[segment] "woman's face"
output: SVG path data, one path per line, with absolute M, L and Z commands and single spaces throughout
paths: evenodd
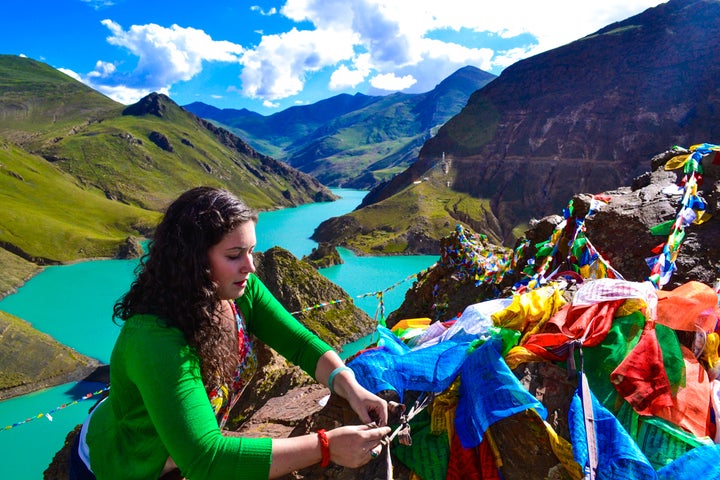
M 252 253 L 256 245 L 255 222 L 247 221 L 226 234 L 219 243 L 209 249 L 208 254 L 212 280 L 216 287 L 217 293 L 220 299 L 229 300 L 240 297 L 244 292 L 247 282 L 248 276 L 255 271 Z

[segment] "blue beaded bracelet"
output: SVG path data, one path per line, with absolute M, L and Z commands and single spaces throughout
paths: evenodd
M 341 372 L 346 371 L 350 371 L 354 378 L 354 371 L 350 368 L 346 366 L 343 365 L 334 369 L 330 374 L 328 378 L 328 388 L 330 389 L 331 393 L 335 393 L 333 388 L 333 384 L 335 376 Z

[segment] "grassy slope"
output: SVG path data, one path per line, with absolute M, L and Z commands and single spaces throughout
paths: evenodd
M 255 155 L 241 146 L 234 149 L 232 139 L 222 139 L 166 97 L 160 98 L 159 115 L 122 115 L 124 107 L 46 64 L 11 55 L 0 55 L 0 205 L 0 245 L 28 260 L 67 261 L 84 258 L 114 256 L 119 244 L 129 236 L 148 232 L 167 204 L 181 192 L 195 185 L 217 185 L 235 191 L 253 208 L 264 210 L 314 201 L 320 186 L 280 168 L 272 160 Z M 150 139 L 153 134 L 163 137 L 172 148 L 163 149 Z
M 401 156 L 409 145 L 417 144 L 417 150 L 421 144 L 420 140 L 425 134 L 414 110 L 416 97 L 389 96 L 358 111 L 341 116 L 325 128 L 326 136 L 307 143 L 303 148 L 310 151 L 310 157 L 316 157 L 318 151 L 323 152 L 323 159 L 314 162 L 312 168 L 302 164 L 307 162 L 303 153 L 290 151 L 282 158 L 293 165 L 302 166 L 303 170 L 330 182 L 340 182 L 360 175 L 367 170 L 383 170 L 375 163 L 397 156 Z M 381 177 L 389 172 L 378 173 Z
M 30 324 L 10 314 L 0 311 L 0 368 L 0 401 L 8 396 L 8 388 L 35 384 L 40 380 L 49 384 L 55 379 L 59 380 L 63 377 L 74 374 L 79 368 L 96 366 L 97 362 L 57 342 L 51 337 L 32 328 Z
M 408 231 L 421 229 L 431 238 L 439 239 L 449 234 L 457 223 L 466 224 L 464 218 L 478 218 L 479 215 L 490 211 L 488 199 L 479 199 L 447 188 L 448 177 L 439 171 L 433 171 L 419 183 L 410 185 L 401 192 L 383 201 L 353 212 L 346 215 L 357 218 L 366 233 L 357 235 L 346 240 L 346 246 L 360 252 L 375 254 L 379 253 L 392 254 L 406 253 L 407 243 L 405 236 Z M 397 213 L 404 212 L 403 216 Z
M 0 277 L 0 300 L 6 294 L 13 293 L 17 287 L 21 285 L 32 276 L 40 271 L 41 267 L 1 248 L 0 249 L 0 267 L 3 273 Z
M 256 209 L 265 210 L 288 204 L 282 192 L 293 188 L 285 178 L 264 172 L 260 176 L 252 174 L 250 170 L 262 171 L 261 159 L 250 157 L 221 144 L 211 133 L 173 103 L 161 118 L 154 115 L 109 117 L 100 123 L 89 124 L 72 135 L 68 135 L 41 150 L 43 156 L 56 159 L 59 167 L 77 177 L 84 186 L 97 188 L 105 192 L 112 198 L 153 210 L 162 209 L 181 192 L 194 185 L 212 185 L 226 187 L 239 193 L 246 202 Z M 150 137 L 153 131 L 166 137 L 173 151 L 165 150 L 151 141 Z
M 122 111 L 123 106 L 46 64 L 29 59 L 10 55 L 0 55 L 0 135 L 22 144 L 31 149 L 53 139 L 57 135 L 66 135 L 78 126 L 92 122 L 111 114 L 117 114 Z
M 110 257 L 116 255 L 118 245 L 126 239 L 129 233 L 140 235 L 157 222 L 159 214 L 109 200 L 99 192 L 80 188 L 72 177 L 41 158 L 26 153 L 16 147 L 6 143 L 0 143 L 0 202 L 4 206 L 0 211 L 0 241 L 12 244 L 30 256 L 62 262 L 79 258 Z

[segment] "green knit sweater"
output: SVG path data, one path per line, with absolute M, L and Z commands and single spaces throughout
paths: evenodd
M 268 479 L 272 450 L 271 439 L 224 437 L 221 433 L 201 378 L 199 357 L 179 329 L 164 326 L 157 317 L 150 315 L 136 315 L 125 322 L 111 355 L 110 395 L 93 413 L 88 427 L 87 438 L 91 467 L 98 479 L 157 479 L 168 457 L 172 457 L 184 475 L 190 479 Z M 318 358 L 331 348 L 291 316 L 255 275 L 250 275 L 244 295 L 237 301 L 250 333 L 314 377 Z

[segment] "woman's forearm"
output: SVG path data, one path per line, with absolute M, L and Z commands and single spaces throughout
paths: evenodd
M 317 434 L 310 434 L 297 437 L 282 439 L 273 439 L 272 456 L 272 463 L 270 467 L 270 478 L 277 478 L 288 474 L 292 472 L 321 462 L 322 454 L 319 438 Z
M 326 386 L 331 387 L 328 383 L 331 373 L 336 369 L 344 366 L 344 363 L 337 353 L 333 351 L 327 351 L 318 360 L 315 373 L 315 379 L 320 383 Z M 341 375 L 352 375 L 351 372 L 340 372 L 333 377 L 333 385 L 336 381 Z M 344 382 L 337 382 L 339 384 Z

